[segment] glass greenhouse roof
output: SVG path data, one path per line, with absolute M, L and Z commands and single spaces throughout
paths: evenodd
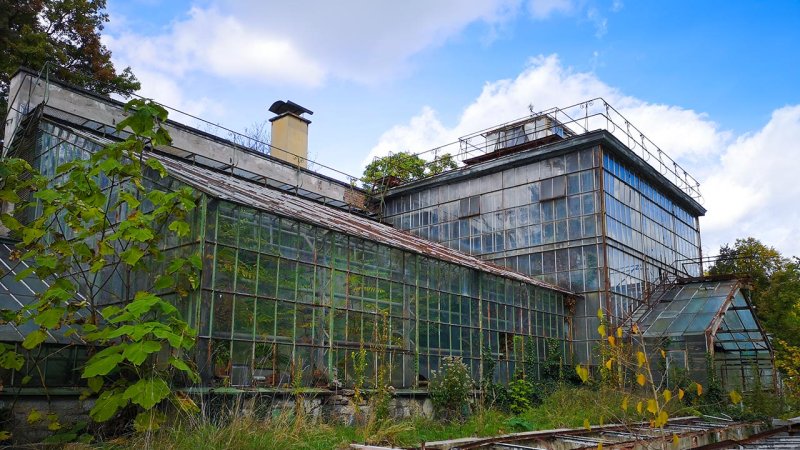
M 19 260 L 18 256 L 14 255 L 15 248 L 13 242 L 0 240 L 0 309 L 5 310 L 19 311 L 24 307 L 32 304 L 37 300 L 37 295 L 41 295 L 50 286 L 47 282 L 40 280 L 34 273 L 20 280 L 16 279 L 17 275 L 30 266 L 24 262 Z M 0 341 L 11 342 L 21 342 L 31 331 L 41 328 L 31 320 L 18 326 L 10 323 L 0 325 Z M 63 336 L 68 328 L 64 327 L 56 330 L 47 330 L 48 335 L 46 343 L 81 343 L 74 333 L 69 337 Z M 84 314 L 85 310 L 80 310 L 75 312 L 79 316 Z
M 769 351 L 769 345 L 766 336 L 758 325 L 754 312 L 742 289 L 742 283 L 736 279 L 701 281 L 678 284 L 667 290 L 637 321 L 645 337 L 675 337 L 710 334 L 714 336 L 714 344 L 718 350 L 746 352 Z

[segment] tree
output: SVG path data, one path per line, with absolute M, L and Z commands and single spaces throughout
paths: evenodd
M 399 152 L 376 159 L 367 165 L 362 176 L 362 181 L 366 187 L 378 184 L 397 184 L 411 181 L 439 174 L 445 171 L 457 168 L 457 164 L 450 153 L 446 153 L 431 162 L 427 162 L 419 156 L 406 152 Z
M 768 287 L 772 275 L 786 266 L 788 261 L 775 248 L 765 245 L 755 238 L 750 237 L 736 240 L 733 248 L 726 244 L 720 248 L 718 261 L 709 269 L 709 274 L 713 275 L 722 274 L 731 274 L 748 276 L 754 284 L 754 298 Z
M 169 299 L 180 301 L 199 286 L 200 253 L 165 251 L 165 242 L 188 238 L 196 199 L 192 190 L 182 186 L 168 192 L 148 187 L 167 175 L 162 165 L 145 151 L 172 141 L 163 126 L 168 115 L 165 109 L 149 101 L 133 100 L 125 106 L 129 114 L 116 128 L 132 132 L 128 138 L 58 166 L 54 181 L 38 174 L 25 160 L 11 158 L 0 161 L 0 200 L 15 204 L 15 215 L 0 214 L 0 220 L 19 241 L 17 258 L 31 266 L 17 275 L 20 280 L 32 274 L 49 282 L 49 287 L 21 310 L 0 310 L 3 320 L 20 325 L 32 322 L 38 327 L 26 335 L 21 346 L 31 354 L 44 343 L 50 331 L 76 335 L 94 349 L 82 370 L 82 377 L 98 397 L 89 415 L 97 422 L 108 421 L 123 410 L 137 413 L 133 426 L 140 430 L 155 428 L 164 418 L 153 408 L 167 398 L 184 407 L 193 407 L 193 403 L 170 388 L 172 380 L 179 375 L 196 381 L 197 376 L 186 353 L 193 347 L 196 334 Z M 3 344 L 0 350 L 0 367 L 21 370 L 24 358 L 10 346 Z M 121 289 L 108 289 L 114 279 L 121 281 Z
M 0 106 L 3 118 L 7 109 L 10 77 L 21 66 L 39 69 L 47 63 L 52 70 L 50 74 L 60 79 L 102 94 L 113 93 L 129 93 L 139 89 L 140 85 L 129 67 L 118 73 L 111 61 L 111 52 L 101 43 L 100 32 L 109 16 L 104 12 L 106 0 L 0 0 Z M 0 133 L 4 126 L 0 124 Z

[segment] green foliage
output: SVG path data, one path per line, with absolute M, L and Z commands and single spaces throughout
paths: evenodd
M 199 287 L 200 256 L 169 254 L 168 266 L 163 248 L 166 239 L 187 237 L 196 200 L 192 191 L 186 187 L 167 193 L 146 188 L 145 171 L 157 178 L 167 175 L 159 162 L 148 155 L 146 149 L 171 143 L 163 126 L 168 114 L 161 106 L 142 99 L 127 103 L 128 116 L 117 127 L 133 132 L 128 139 L 111 144 L 96 152 L 63 164 L 57 168 L 57 181 L 48 180 L 36 173 L 26 161 L 5 158 L 0 166 L 7 175 L 0 183 L 0 191 L 6 200 L 16 201 L 16 213 L 22 215 L 27 209 L 42 212 L 25 224 L 8 214 L 0 216 L 2 223 L 20 240 L 21 259 L 31 265 L 31 272 L 20 274 L 18 279 L 33 274 L 51 284 L 33 303 L 24 307 L 13 320 L 19 325 L 30 320 L 39 326 L 25 337 L 23 347 L 30 350 L 40 347 L 49 331 L 65 328 L 96 349 L 83 369 L 82 376 L 99 396 L 90 414 L 93 419 L 100 422 L 113 418 L 122 409 L 129 408 L 145 414 L 165 399 L 177 400 L 169 385 L 176 376 L 198 380 L 187 353 L 194 345 L 195 332 L 182 318 L 177 308 L 164 295 L 180 300 Z M 124 285 L 122 293 L 105 289 L 110 277 L 121 272 L 137 283 Z M 4 346 L 0 362 L 3 368 L 20 368 L 20 357 Z M 151 274 L 160 264 L 167 267 L 157 278 Z M 20 193 L 32 191 L 33 201 L 25 202 Z
M 463 362 L 460 357 L 443 357 L 440 369 L 433 372 L 429 385 L 429 393 L 437 416 L 446 421 L 453 420 L 459 420 L 466 416 L 468 408 L 468 402 L 474 383 L 471 377 L 469 368 Z
M 523 378 L 518 378 L 508 383 L 508 409 L 514 414 L 520 414 L 526 411 L 532 407 L 534 403 L 534 400 L 538 400 L 535 386 L 530 382 Z
M 94 1 L 84 0 L 21 0 L 0 2 L 3 25 L 0 30 L 0 106 L 4 118 L 9 94 L 9 79 L 19 66 L 23 66 L 38 69 L 48 63 L 52 69 L 51 75 L 68 82 L 104 94 L 113 92 L 128 93 L 139 89 L 139 83 L 129 67 L 118 73 L 111 60 L 111 53 L 101 42 L 100 32 L 109 18 L 105 11 L 105 0 Z M 0 126 L 1 134 L 5 121 Z
M 399 182 L 407 182 L 434 175 L 456 168 L 457 164 L 450 153 L 444 154 L 433 161 L 427 162 L 417 155 L 406 152 L 400 152 L 376 159 L 365 168 L 362 178 L 363 186 L 370 186 L 390 181 L 385 178 L 392 178 Z

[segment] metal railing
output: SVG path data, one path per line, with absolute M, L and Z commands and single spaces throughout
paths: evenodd
M 415 154 L 432 164 L 444 154 L 448 154 L 461 164 L 470 159 L 496 151 L 500 148 L 513 148 L 509 145 L 509 140 L 519 138 L 515 135 L 502 142 L 490 137 L 498 130 L 510 129 L 541 117 L 549 118 L 551 122 L 549 134 L 557 134 L 564 138 L 605 129 L 638 156 L 656 169 L 661 174 L 691 197 L 699 201 L 701 197 L 699 182 L 646 136 L 617 110 L 602 98 L 593 99 L 562 108 L 556 107 L 537 112 L 522 118 L 478 131 L 460 138 L 454 142 Z M 538 136 L 528 136 L 527 141 L 531 141 Z M 544 131 L 538 127 L 535 132 Z

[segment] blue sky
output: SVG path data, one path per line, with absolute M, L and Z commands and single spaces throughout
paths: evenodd
M 146 0 L 108 1 L 110 19 L 103 36 L 118 66 L 131 66 L 144 85 L 141 94 L 238 131 L 269 118 L 268 106 L 276 99 L 290 99 L 314 111 L 310 132 L 310 156 L 318 162 L 357 176 L 370 158 L 391 151 L 419 151 L 450 142 L 470 132 L 527 114 L 529 103 L 539 109 L 567 105 L 601 95 L 699 179 L 709 213 L 701 222 L 705 254 L 715 254 L 720 244 L 750 234 L 790 254 L 799 255 L 800 189 L 793 180 L 800 169 L 800 89 L 796 88 L 800 75 L 800 2 L 692 2 L 543 0 L 362 2 L 344 0 L 336 2 L 310 1 L 278 2 L 209 0 L 197 2 Z

